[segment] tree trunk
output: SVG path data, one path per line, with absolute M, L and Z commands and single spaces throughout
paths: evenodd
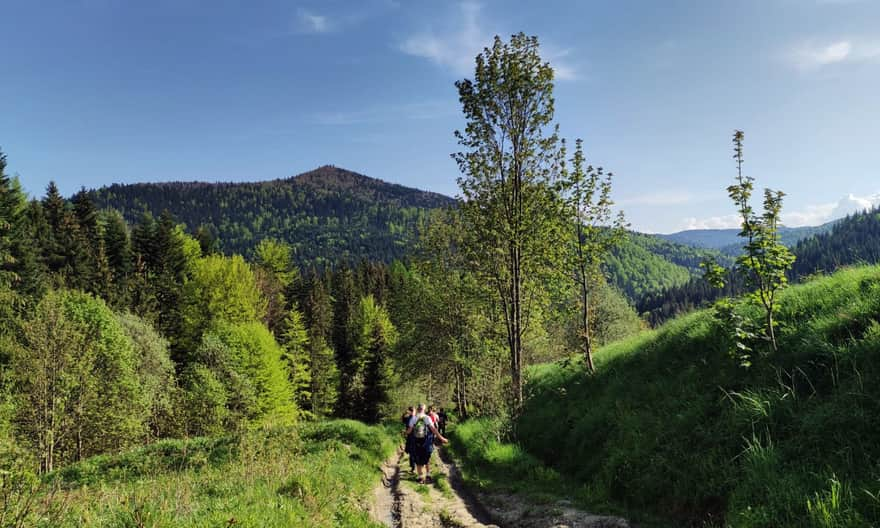
M 511 344 L 512 386 L 512 394 L 514 410 L 519 411 L 523 404 L 522 381 L 522 326 L 520 250 L 514 245 L 512 252 L 513 256 L 512 307 L 513 312 Z
M 582 302 L 583 306 L 582 315 L 582 341 L 585 361 L 587 368 L 587 372 L 591 374 L 594 372 L 594 366 L 592 354 L 592 343 L 590 331 L 590 314 L 589 295 L 585 279 L 582 283 Z
M 594 365 L 592 355 L 592 345 L 590 329 L 590 294 L 588 286 L 588 280 L 585 266 L 581 265 L 580 270 L 581 301 L 582 305 L 581 337 L 585 362 L 587 367 L 587 372 L 590 374 L 594 372 Z M 577 243 L 581 244 L 580 237 L 580 227 L 578 235 L 579 239 Z M 581 249 L 579 245 L 579 253 Z
M 774 352 L 778 351 L 773 323 L 772 306 L 767 311 L 767 332 L 770 339 L 772 348 Z

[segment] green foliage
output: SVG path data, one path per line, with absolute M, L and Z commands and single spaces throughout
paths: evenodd
M 168 341 L 158 334 L 148 322 L 130 313 L 118 314 L 117 319 L 124 332 L 132 342 L 137 363 L 135 369 L 142 394 L 150 406 L 149 419 L 149 430 L 153 438 L 169 436 L 177 432 L 176 419 L 174 406 L 178 402 L 178 389 L 174 373 L 174 365 L 170 357 Z
M 591 321 L 591 332 L 597 346 L 603 346 L 622 339 L 630 337 L 644 330 L 644 324 L 628 301 L 617 289 L 602 280 L 596 285 L 594 293 L 594 309 Z
M 5 173 L 6 163 L 6 156 L 0 150 L 0 284 L 10 285 L 21 280 L 16 272 L 17 264 L 21 257 L 18 253 L 22 249 L 20 245 L 25 211 L 27 203 L 23 192 L 17 179 L 12 179 Z
M 93 457 L 50 475 L 67 493 L 68 511 L 50 525 L 59 528 L 82 526 L 150 526 L 156 528 L 205 528 L 217 526 L 308 527 L 344 526 L 355 528 L 375 528 L 363 506 L 378 483 L 376 467 L 391 454 L 396 446 L 395 440 L 385 429 L 348 421 L 303 423 L 293 428 L 265 428 L 222 437 L 163 441 L 118 455 Z
M 386 309 L 376 303 L 372 295 L 367 295 L 360 300 L 352 319 L 352 335 L 355 354 L 352 363 L 352 375 L 349 379 L 348 393 L 350 400 L 344 403 L 354 408 L 354 416 L 365 421 L 375 423 L 381 419 L 397 415 L 398 408 L 389 408 L 390 399 L 389 395 L 396 380 L 394 374 L 391 355 L 398 338 L 397 331 L 391 322 Z
M 289 244 L 296 263 L 322 265 L 343 261 L 367 260 L 388 262 L 408 255 L 423 223 L 431 209 L 450 205 L 454 200 L 444 196 L 388 183 L 332 166 L 325 166 L 290 179 L 249 183 L 169 183 L 114 185 L 94 191 L 91 195 L 101 208 L 112 207 L 122 212 L 134 224 L 145 209 L 157 215 L 166 209 L 181 222 L 201 233 L 199 238 L 209 250 L 216 243 L 224 253 L 251 256 L 257 244 L 264 239 L 272 239 Z
M 730 343 L 728 347 L 732 358 L 742 367 L 746 368 L 751 367 L 759 337 L 760 325 L 755 324 L 753 315 L 747 312 L 748 304 L 728 299 L 721 299 L 713 305 L 713 315 L 723 336 L 727 337 Z
M 520 446 L 588 491 L 587 504 L 627 511 L 637 522 L 641 517 L 659 515 L 669 523 L 722 525 L 736 527 L 806 526 L 862 526 L 876 524 L 880 510 L 874 497 L 880 470 L 874 462 L 880 454 L 874 423 L 880 418 L 880 408 L 873 403 L 880 394 L 880 362 L 876 353 L 880 342 L 880 267 L 849 269 L 787 289 L 780 294 L 779 349 L 744 369 L 729 359 L 731 339 L 708 310 L 672 321 L 658 330 L 604 347 L 597 354 L 597 374 L 585 380 L 581 368 L 561 363 L 537 367 L 531 372 L 530 397 L 515 428 Z M 738 309 L 753 318 L 762 308 L 747 303 Z
M 188 434 L 196 436 L 205 435 L 218 435 L 223 433 L 226 429 L 229 416 L 227 389 L 211 369 L 202 364 L 194 363 L 184 373 L 181 381 L 184 392 L 184 397 L 182 401 L 186 418 L 185 429 Z
M 806 278 L 816 273 L 830 273 L 843 266 L 862 264 L 871 264 L 880 262 L 880 209 L 876 208 L 869 211 L 852 215 L 838 221 L 826 231 L 800 241 L 792 248 L 797 258 L 792 267 L 790 277 L 794 280 Z
M 291 309 L 285 322 L 282 338 L 284 356 L 289 368 L 291 385 L 298 406 L 302 409 L 308 409 L 311 401 L 312 374 L 308 330 L 305 325 L 302 314 L 296 309 Z
M 51 501 L 41 500 L 44 496 L 54 497 L 55 488 L 40 479 L 33 468 L 37 465 L 30 452 L 16 444 L 9 423 L 13 409 L 9 402 L 2 399 L 0 403 L 0 528 L 21 528 L 34 525 L 41 521 L 46 524 L 58 521 L 63 510 L 63 504 Z
M 276 335 L 280 335 L 289 304 L 286 295 L 298 278 L 298 272 L 293 263 L 291 249 L 288 244 L 269 239 L 265 239 L 258 244 L 255 253 L 255 274 L 259 288 L 266 301 L 266 308 L 263 320 Z
M 493 296 L 492 288 L 469 271 L 465 252 L 461 250 L 465 234 L 460 213 L 454 209 L 440 212 L 434 217 L 420 240 L 421 251 L 419 261 L 408 270 L 399 264 L 392 269 L 391 315 L 400 335 L 396 356 L 397 367 L 406 374 L 392 398 L 402 408 L 416 401 L 453 402 L 463 418 L 473 414 L 490 414 L 502 411 L 508 400 L 504 371 L 508 368 L 502 337 L 505 332 L 496 318 L 497 313 L 486 304 Z
M 319 416 L 325 416 L 331 414 L 337 403 L 340 377 L 334 351 L 330 346 L 328 342 L 331 332 L 333 313 L 329 296 L 324 283 L 321 279 L 313 275 L 309 283 L 309 291 L 304 303 L 304 313 L 309 331 L 308 339 L 309 367 L 311 378 L 311 400 L 309 408 L 312 413 Z
M 202 334 L 217 322 L 236 323 L 246 323 L 259 320 L 264 314 L 266 301 L 260 294 L 253 271 L 241 256 L 225 257 L 221 255 L 209 255 L 194 262 L 192 276 L 185 284 L 183 297 L 188 347 L 192 348 L 200 341 Z
M 596 303 L 595 291 L 604 280 L 602 273 L 602 265 L 611 249 L 619 245 L 626 237 L 627 225 L 622 211 L 612 220 L 611 209 L 614 203 L 611 197 L 612 173 L 605 174 L 603 168 L 584 167 L 585 160 L 583 152 L 582 140 L 578 138 L 574 155 L 571 160 L 572 170 L 563 176 L 563 185 L 567 195 L 566 205 L 574 225 L 573 247 L 569 251 L 570 265 L 579 294 L 578 298 L 581 309 L 579 332 L 581 345 L 588 371 L 593 373 L 594 367 L 593 360 L 592 325 Z
M 338 399 L 339 370 L 335 361 L 335 355 L 333 350 L 321 336 L 314 336 L 309 339 L 309 366 L 311 373 L 311 385 L 310 389 L 311 399 L 309 407 L 312 413 L 318 416 L 329 416 L 336 407 Z
M 784 192 L 765 189 L 764 196 L 764 211 L 761 217 L 757 217 L 749 203 L 753 188 L 753 178 L 742 174 L 744 133 L 736 130 L 733 137 L 735 156 L 737 163 L 737 183 L 728 187 L 728 194 L 737 207 L 742 220 L 742 229 L 739 235 L 745 239 L 744 254 L 737 258 L 737 266 L 745 272 L 747 284 L 752 290 L 751 296 L 764 307 L 766 314 L 766 332 L 774 350 L 777 348 L 773 317 L 777 307 L 776 298 L 777 291 L 786 286 L 788 280 L 786 274 L 795 260 L 794 256 L 780 241 L 778 227 Z
M 41 458 L 41 469 L 50 470 L 57 464 L 77 460 L 89 455 L 135 445 L 144 438 L 150 403 L 137 373 L 138 363 L 134 346 L 117 319 L 103 301 L 80 292 L 51 292 L 38 304 L 32 317 L 22 323 L 20 345 L 12 350 L 11 386 L 17 400 L 16 421 L 21 432 Z
M 456 82 L 466 123 L 464 131 L 456 131 L 455 135 L 464 151 L 453 154 L 462 174 L 458 181 L 463 199 L 459 203 L 466 234 L 463 247 L 475 272 L 494 287 L 506 329 L 512 379 L 511 402 L 516 408 L 522 404 L 523 338 L 530 324 L 530 311 L 526 308 L 548 286 L 542 283 L 558 271 L 559 245 L 563 223 L 562 206 L 556 183 L 563 154 L 553 122 L 553 69 L 540 58 L 538 39 L 519 32 L 507 44 L 496 36 L 493 45 L 476 57 L 474 78 Z
M 279 280 L 283 288 L 288 288 L 296 278 L 297 274 L 292 259 L 292 250 L 289 244 L 271 239 L 264 239 L 259 242 L 256 247 L 254 253 L 254 259 L 257 265 L 273 273 Z
M 212 358 L 211 363 L 224 363 L 229 366 L 228 376 L 236 380 L 235 385 L 229 380 L 226 394 L 242 385 L 253 389 L 253 397 L 239 397 L 244 401 L 242 410 L 245 418 L 252 422 L 289 423 L 296 419 L 297 409 L 293 398 L 294 394 L 290 383 L 288 365 L 284 360 L 283 351 L 267 328 L 259 322 L 238 323 L 221 322 L 216 324 L 205 338 L 207 344 L 214 338 L 220 346 L 215 348 L 220 354 L 229 356 L 220 359 Z

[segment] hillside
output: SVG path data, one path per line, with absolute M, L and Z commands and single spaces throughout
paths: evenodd
M 658 234 L 657 237 L 684 245 L 701 248 L 715 249 L 729 255 L 737 255 L 741 250 L 742 244 L 738 237 L 739 229 L 700 229 L 696 230 L 687 230 L 669 234 Z M 780 234 L 782 242 L 789 247 L 793 246 L 799 241 L 818 234 L 829 232 L 837 220 L 817 226 L 807 226 L 791 228 L 787 227 L 780 227 Z
M 710 256 L 726 264 L 731 263 L 731 259 L 714 250 L 697 248 L 664 240 L 653 235 L 631 232 L 624 243 L 614 249 L 606 262 L 606 271 L 612 283 L 634 302 L 638 302 L 641 298 L 684 284 L 700 273 L 699 263 Z
M 792 250 L 798 257 L 792 268 L 791 277 L 796 278 L 822 272 L 831 272 L 842 266 L 857 264 L 872 264 L 880 262 L 880 207 L 873 210 L 851 215 L 838 221 L 831 230 L 800 241 Z
M 341 259 L 355 261 L 363 259 L 390 262 L 412 252 L 420 226 L 432 209 L 454 204 L 453 198 L 389 183 L 339 168 L 326 166 L 288 179 L 251 183 L 213 183 L 191 182 L 147 183 L 124 185 L 116 184 L 93 191 L 91 195 L 99 206 L 119 209 L 130 223 L 135 223 L 145 210 L 157 216 L 166 209 L 192 231 L 203 225 L 216 238 L 222 252 L 249 254 L 261 239 L 269 237 L 286 241 L 292 245 L 297 263 L 301 265 L 335 262 Z M 632 300 L 686 283 L 699 269 L 699 264 L 706 256 L 714 256 L 725 262 L 725 257 L 716 251 L 692 247 L 633 232 L 628 240 L 609 259 L 606 269 L 613 283 Z
M 598 374 L 588 377 L 579 365 L 560 363 L 537 367 L 532 373 L 529 402 L 515 428 L 523 448 L 577 483 L 571 490 L 582 489 L 581 499 L 643 516 L 658 516 L 672 525 L 754 527 L 797 526 L 870 526 L 880 521 L 877 483 L 880 478 L 880 441 L 876 427 L 880 411 L 880 266 L 848 269 L 786 290 L 781 298 L 779 353 L 770 353 L 761 346 L 752 366 L 744 369 L 731 355 L 734 345 L 709 311 L 697 312 L 625 342 L 610 345 L 598 352 Z
M 789 274 L 789 279 L 794 282 L 813 274 L 832 272 L 843 266 L 880 263 L 880 209 L 851 215 L 827 225 L 827 231 L 803 239 L 791 248 L 797 258 Z M 635 302 L 637 311 L 642 314 L 653 324 L 658 324 L 674 316 L 691 310 L 725 295 L 737 294 L 741 287 L 741 280 L 730 279 L 724 291 L 719 291 L 697 275 L 687 282 L 638 297 Z
M 147 183 L 124 185 L 116 184 L 93 191 L 91 195 L 99 207 L 111 207 L 120 210 L 129 222 L 136 222 L 145 210 L 157 216 L 166 209 L 191 230 L 203 225 L 214 235 L 223 252 L 248 254 L 262 238 L 275 238 L 291 243 L 298 263 L 333 262 L 340 259 L 388 261 L 404 256 L 430 209 L 451 205 L 455 201 L 445 196 L 386 182 L 332 166 L 325 166 L 291 178 L 264 182 L 220 183 L 187 182 Z
M 365 507 L 378 481 L 377 468 L 394 450 L 397 440 L 381 427 L 369 427 L 355 421 L 337 420 L 307 423 L 292 427 L 266 428 L 222 436 L 163 441 L 116 455 L 102 455 L 89 458 L 46 476 L 43 486 L 56 506 L 49 508 L 41 502 L 21 523 L 2 526 L 43 526 L 57 528 L 82 526 L 169 527 L 245 526 L 278 527 L 282 526 L 376 528 L 382 526 L 371 521 Z

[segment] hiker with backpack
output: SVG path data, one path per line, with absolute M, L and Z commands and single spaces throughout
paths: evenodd
M 426 404 L 419 404 L 415 415 L 411 417 L 409 425 L 406 431 L 406 435 L 412 435 L 413 439 L 412 451 L 410 455 L 414 460 L 416 467 L 417 480 L 420 485 L 431 481 L 429 473 L 429 462 L 434 446 L 434 437 L 438 438 L 443 445 L 449 441 L 439 432 L 432 417 L 426 413 Z

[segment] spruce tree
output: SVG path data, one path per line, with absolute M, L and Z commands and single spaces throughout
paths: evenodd
M 102 243 L 105 249 L 107 262 L 112 278 L 113 286 L 110 301 L 113 306 L 120 307 L 128 305 L 130 298 L 129 293 L 130 281 L 134 263 L 132 253 L 131 243 L 127 226 L 121 214 L 114 210 L 108 210 L 101 217 L 104 225 Z
M 357 368 L 355 361 L 355 353 L 351 330 L 352 317 L 359 297 L 355 287 L 353 272 L 347 265 L 343 264 L 333 273 L 332 280 L 332 342 L 340 375 L 339 402 L 341 406 L 338 410 L 338 414 L 345 417 L 354 417 L 352 407 L 346 403 L 353 397 L 352 391 L 356 382 Z
M 295 307 L 290 310 L 284 323 L 284 328 L 281 338 L 281 342 L 285 358 L 290 370 L 290 380 L 296 402 L 301 409 L 311 410 L 311 390 L 312 382 L 309 337 L 302 313 Z
M 334 351 L 329 345 L 333 316 L 333 312 L 325 281 L 313 270 L 305 283 L 307 292 L 303 307 L 308 331 L 309 368 L 311 376 L 311 400 L 310 411 L 318 416 L 326 416 L 333 413 L 339 397 L 339 372 Z

